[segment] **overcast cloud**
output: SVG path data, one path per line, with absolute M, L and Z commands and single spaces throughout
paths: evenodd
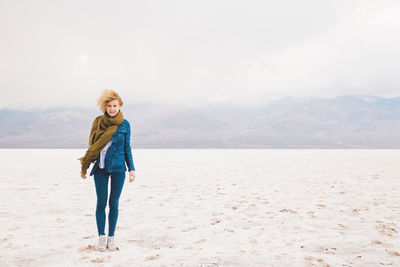
M 37 1 L 0 0 L 0 87 L 4 101 L 0 102 L 0 108 L 41 108 L 59 105 L 67 105 L 95 107 L 95 100 L 103 88 L 115 88 L 127 101 L 144 101 L 195 104 L 231 101 L 241 104 L 257 104 L 273 98 L 289 96 L 311 96 L 332 97 L 343 94 L 364 94 L 391 97 L 399 95 L 400 81 L 400 1 L 370 0 L 357 1 L 345 0 L 265 1 L 246 0 L 158 1 Z

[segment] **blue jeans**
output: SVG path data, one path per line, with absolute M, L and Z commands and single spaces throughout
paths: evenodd
M 125 172 L 107 172 L 103 169 L 98 168 L 94 173 L 94 179 L 96 190 L 97 197 L 96 218 L 97 227 L 99 235 L 105 235 L 105 222 L 106 218 L 105 209 L 107 203 L 108 193 L 108 179 L 111 174 L 111 191 L 109 201 L 109 210 L 108 221 L 109 229 L 108 236 L 114 236 L 114 234 L 118 217 L 118 209 L 119 199 L 121 194 L 125 179 Z

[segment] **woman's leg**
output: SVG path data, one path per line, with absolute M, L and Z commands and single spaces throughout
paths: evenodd
M 106 219 L 105 210 L 107 202 L 108 194 L 108 176 L 110 175 L 103 170 L 99 169 L 94 173 L 94 179 L 96 190 L 97 197 L 96 214 L 96 220 L 98 232 L 99 235 L 105 235 L 104 230 L 105 232 L 105 221 Z
M 111 190 L 109 202 L 109 213 L 108 217 L 109 227 L 109 231 L 108 236 L 114 236 L 114 234 L 118 217 L 118 209 L 119 199 L 121 194 L 125 179 L 125 172 L 114 172 L 112 173 L 111 174 Z

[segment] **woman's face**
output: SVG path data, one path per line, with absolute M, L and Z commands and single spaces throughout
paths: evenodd
M 118 114 L 119 110 L 120 110 L 120 106 L 118 100 L 113 100 L 109 102 L 108 103 L 106 109 L 106 111 L 110 117 L 113 117 Z

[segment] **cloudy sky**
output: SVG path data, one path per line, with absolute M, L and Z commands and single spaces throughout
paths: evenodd
M 257 104 L 276 98 L 288 96 L 309 96 L 332 97 L 343 94 L 364 94 L 391 97 L 400 95 L 400 1 L 370 0 L 355 1 L 349 0 L 287 0 L 279 1 L 259 0 L 172 0 L 110 1 L 0 0 L 0 86 L 4 102 L 0 101 L 0 108 L 44 108 L 58 105 L 95 107 L 97 98 L 102 89 L 113 88 L 120 92 L 126 102 L 143 101 L 193 104 L 227 102 L 231 101 L 240 104 Z

